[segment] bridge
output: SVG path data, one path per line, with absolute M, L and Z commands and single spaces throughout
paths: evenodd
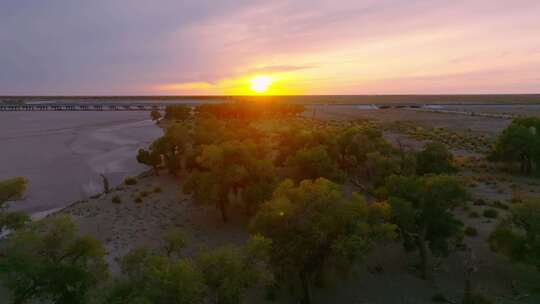
M 168 104 L 150 103 L 43 103 L 21 104 L 0 104 L 0 112 L 13 111 L 141 111 L 164 110 Z

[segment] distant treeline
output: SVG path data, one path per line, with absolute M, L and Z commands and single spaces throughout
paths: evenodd
M 459 103 L 470 104 L 500 103 L 509 104 L 540 104 L 540 94 L 494 94 L 492 95 L 308 95 L 286 96 L 150 96 L 152 95 L 144 96 L 0 96 L 0 100 L 5 103 L 10 103 L 14 101 L 21 101 L 32 102 L 39 101 L 78 102 L 82 101 L 117 102 L 127 102 L 131 101 L 144 102 L 154 101 L 183 102 L 217 102 L 240 101 L 277 101 L 290 103 L 313 104 L 398 104 L 461 104 Z

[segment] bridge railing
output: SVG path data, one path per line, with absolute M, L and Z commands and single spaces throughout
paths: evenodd
M 13 111 L 142 111 L 165 110 L 166 105 L 145 104 L 146 105 L 112 104 L 55 104 L 44 104 L 22 105 L 0 105 L 0 112 Z

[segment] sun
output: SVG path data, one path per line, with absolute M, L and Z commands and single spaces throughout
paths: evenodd
M 264 93 L 268 90 L 272 83 L 273 82 L 271 77 L 267 76 L 256 76 L 250 80 L 251 85 L 250 88 L 253 91 L 257 93 Z

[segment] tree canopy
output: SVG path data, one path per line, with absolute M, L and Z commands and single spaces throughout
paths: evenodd
M 16 177 L 1 181 L 0 182 L 0 232 L 7 228 L 12 229 L 19 228 L 25 225 L 30 219 L 26 214 L 19 212 L 5 212 L 5 205 L 8 201 L 12 201 L 16 200 L 21 199 L 26 189 L 27 185 L 27 180 L 21 177 Z
M 69 217 L 59 216 L 33 223 L 26 227 L 16 230 L 0 243 L 0 278 L 2 282 L 11 292 L 13 296 L 13 303 L 28 303 L 34 300 L 47 301 L 60 304 L 87 303 L 89 299 L 89 291 L 109 276 L 104 259 L 105 252 L 100 242 L 89 236 L 78 236 L 76 227 Z
M 219 208 L 223 220 L 227 221 L 227 210 L 230 203 L 230 195 L 238 195 L 240 191 L 245 191 L 244 203 L 248 211 L 255 205 L 262 202 L 269 194 L 269 190 L 272 186 L 275 178 L 272 163 L 267 159 L 264 151 L 257 151 L 257 147 L 251 142 L 228 141 L 220 144 L 204 145 L 196 161 L 200 169 L 193 171 L 183 187 L 185 191 L 192 194 L 195 200 L 200 203 L 213 204 Z
M 184 105 L 180 104 L 181 105 L 167 105 L 165 110 L 165 114 L 164 118 L 168 120 L 173 120 L 184 121 L 190 118 L 191 116 L 191 109 L 188 105 Z
M 306 180 L 297 185 L 291 180 L 284 180 L 275 191 L 271 199 L 263 204 L 251 223 L 252 230 L 271 240 L 270 264 L 275 273 L 277 282 L 287 282 L 301 290 L 300 297 L 304 303 L 311 303 L 311 287 L 317 279 L 336 271 L 345 272 L 351 268 L 353 263 L 366 254 L 375 240 L 393 238 L 394 226 L 385 222 L 390 214 L 389 206 L 384 203 L 367 203 L 358 195 L 354 195 L 352 199 L 346 199 L 339 186 L 322 177 L 314 181 Z
M 521 203 L 517 203 L 510 208 L 511 213 L 509 218 L 501 222 L 490 237 L 490 243 L 493 250 L 501 253 L 511 258 L 512 260 L 533 265 L 540 271 L 540 199 L 528 199 Z
M 422 151 L 419 152 L 417 156 L 417 171 L 418 175 L 433 174 L 450 174 L 456 172 L 457 170 L 453 163 L 454 156 L 447 148 L 444 144 L 435 142 L 427 144 Z
M 160 112 L 157 110 L 153 110 L 150 112 L 150 116 L 152 120 L 153 121 L 158 122 L 162 116 Z
M 428 259 L 429 255 L 428 248 L 434 255 L 447 255 L 450 249 L 450 241 L 460 241 L 463 224 L 454 217 L 452 210 L 465 202 L 468 197 L 467 191 L 457 178 L 444 175 L 433 175 L 424 177 L 412 176 L 394 176 L 387 178 L 385 189 L 387 193 L 388 201 L 392 208 L 393 222 L 398 225 L 402 242 L 406 249 L 419 251 L 421 259 L 421 271 L 424 278 L 428 276 Z
M 514 119 L 510 125 L 499 135 L 490 155 L 490 159 L 497 161 L 510 162 L 516 162 L 520 163 L 520 172 L 527 174 L 532 173 L 540 164 L 540 118 L 532 117 L 524 118 Z

